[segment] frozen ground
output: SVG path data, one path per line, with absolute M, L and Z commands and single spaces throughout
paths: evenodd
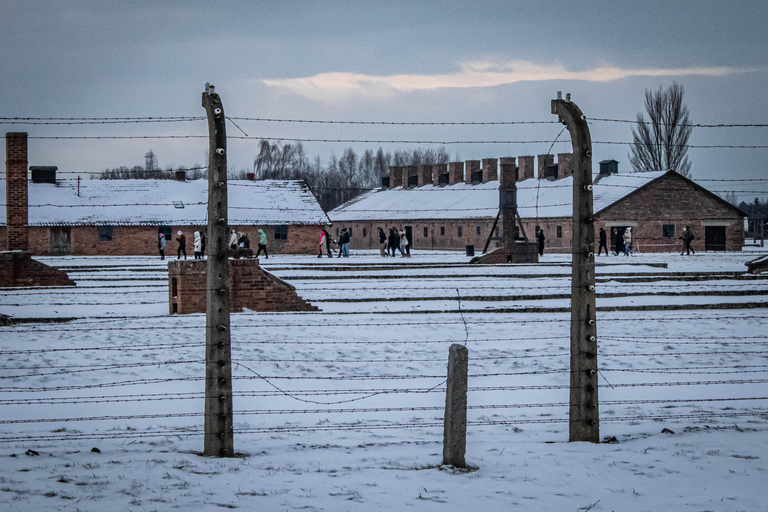
M 0 290 L 0 312 L 19 321 L 0 330 L 0 510 L 216 510 L 227 508 L 274 510 L 505 510 L 515 506 L 550 511 L 766 510 L 768 467 L 768 277 L 744 276 L 744 262 L 765 253 L 754 247 L 743 253 L 698 253 L 693 257 L 654 254 L 597 258 L 601 436 L 610 444 L 568 443 L 569 262 L 565 255 L 546 255 L 540 265 L 475 267 L 460 253 L 416 253 L 412 259 L 383 259 L 368 251 L 343 260 L 281 255 L 262 261 L 263 266 L 296 286 L 300 294 L 322 309 L 317 313 L 241 313 L 232 316 L 236 459 L 202 458 L 204 315 L 168 316 L 166 266 L 152 258 L 44 258 L 45 262 L 68 270 L 77 288 Z M 465 342 L 471 354 L 467 461 L 478 469 L 467 473 L 441 466 L 444 383 L 449 344 Z

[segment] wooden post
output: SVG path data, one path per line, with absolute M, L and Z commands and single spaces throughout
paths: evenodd
M 569 441 L 599 442 L 598 380 L 595 279 L 592 173 L 592 156 L 591 137 L 586 119 L 576 104 L 570 101 L 570 93 L 564 101 L 558 92 L 558 98 L 551 101 L 551 112 L 557 115 L 567 127 L 572 140 L 574 173 L 573 179 L 572 264 L 571 319 L 570 397 L 569 422 Z
M 468 381 L 468 350 L 464 345 L 452 344 L 449 349 L 449 357 L 446 390 L 446 401 L 444 421 L 444 433 L 443 464 L 466 468 L 465 454 L 466 448 L 467 399 Z
M 225 119 L 222 102 L 210 84 L 206 84 L 206 90 L 202 95 L 202 106 L 206 109 L 209 131 L 209 166 L 207 246 L 208 251 L 206 287 L 206 366 L 204 437 L 204 455 L 214 457 L 234 457 L 230 330 L 228 239 L 227 165 Z

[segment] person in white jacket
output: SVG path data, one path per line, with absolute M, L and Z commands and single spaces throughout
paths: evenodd
M 193 244 L 194 251 L 194 259 L 202 259 L 202 240 L 200 231 L 194 231 L 194 246 Z

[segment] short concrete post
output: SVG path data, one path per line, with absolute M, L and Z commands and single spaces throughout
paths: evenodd
M 443 464 L 466 468 L 465 456 L 466 448 L 467 401 L 468 381 L 468 350 L 464 345 L 454 344 L 449 347 L 449 358 L 446 391 L 446 401 L 444 421 L 444 433 Z

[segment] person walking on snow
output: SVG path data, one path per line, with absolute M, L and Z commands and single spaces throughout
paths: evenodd
M 178 243 L 177 255 L 177 259 L 181 259 L 181 255 L 183 251 L 185 261 L 187 259 L 186 246 L 186 238 L 182 231 L 178 231 L 176 235 L 180 235 L 176 239 Z
M 382 257 L 388 257 L 387 250 L 387 237 L 382 228 L 380 226 L 378 229 L 378 233 L 380 248 L 380 252 Z
M 201 235 L 199 231 L 194 231 L 194 241 L 193 245 L 194 255 L 194 259 L 202 259 L 202 255 L 201 250 L 202 242 Z
M 539 229 L 537 234 L 536 237 L 538 244 L 538 248 L 539 256 L 543 256 L 544 252 L 545 242 L 545 236 L 543 233 L 543 229 Z
M 266 259 L 268 259 L 267 244 L 267 239 L 266 235 L 262 229 L 259 229 L 258 232 L 259 235 L 258 248 L 256 255 L 257 259 L 263 249 Z
M 159 232 L 158 247 L 161 260 L 165 259 L 164 251 L 166 244 L 166 240 L 163 234 Z
M 683 252 L 681 252 L 681 256 L 685 253 L 690 256 L 691 250 L 695 256 L 695 250 L 691 246 L 691 242 L 696 238 L 688 225 L 684 229 L 680 238 L 683 240 Z
M 322 258 L 326 254 L 326 250 L 328 239 L 328 234 L 325 229 L 323 229 L 320 236 L 318 248 L 318 258 Z
M 339 241 L 340 248 L 340 252 L 339 257 L 349 257 L 349 250 L 350 236 L 349 232 L 347 228 L 343 228 Z
M 607 235 L 605 229 L 601 227 L 599 233 L 599 245 L 598 256 L 600 255 L 602 250 L 604 249 L 605 251 L 606 256 L 608 256 L 607 241 Z
M 405 257 L 410 257 L 409 242 L 404 231 L 401 230 L 399 233 L 400 241 L 400 250 L 404 258 Z
M 206 242 L 205 232 L 200 232 L 201 238 L 201 244 L 200 249 L 201 255 L 201 259 L 204 259 L 205 256 Z
M 627 227 L 625 231 L 623 236 L 624 248 L 625 256 L 630 256 L 632 253 L 631 245 L 632 243 L 632 238 L 631 227 Z

